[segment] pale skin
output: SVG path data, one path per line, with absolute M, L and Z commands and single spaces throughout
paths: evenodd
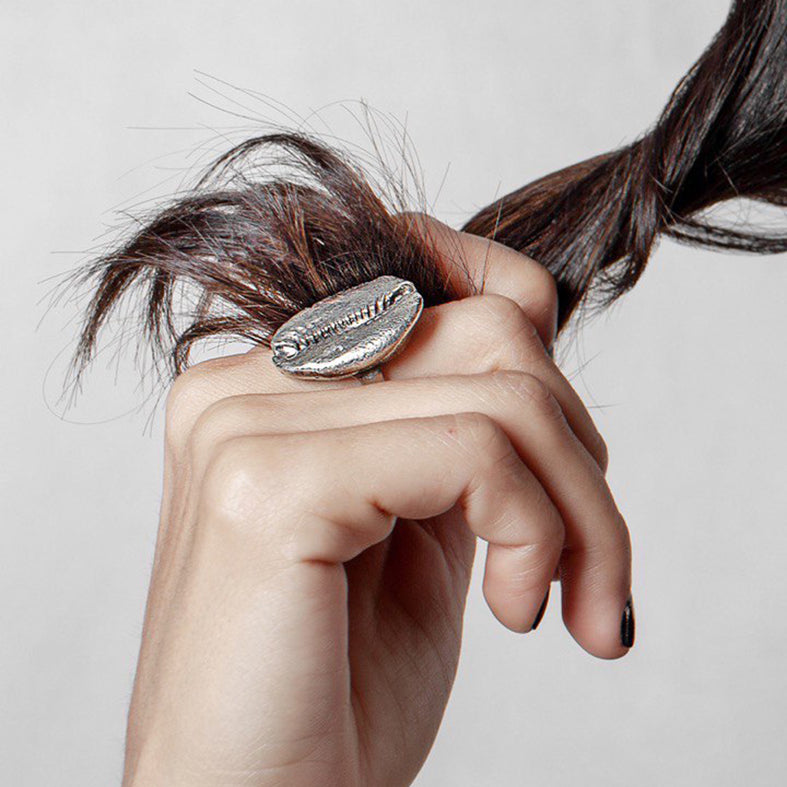
M 273 366 L 267 349 L 201 363 L 177 378 L 168 400 L 162 513 L 139 662 L 129 717 L 124 785 L 388 786 L 412 784 L 437 734 L 457 668 L 466 595 L 477 538 L 489 544 L 482 592 L 500 624 L 520 634 L 531 630 L 553 579 L 562 582 L 562 620 L 579 645 L 600 659 L 624 656 L 619 626 L 631 585 L 629 534 L 605 480 L 607 450 L 584 406 L 546 350 L 554 341 L 557 300 L 552 278 L 534 260 L 423 217 L 418 225 L 439 244 L 450 267 L 460 255 L 476 283 L 486 275 L 484 294 L 425 310 L 405 350 L 384 366 L 384 383 L 304 381 L 286 377 Z

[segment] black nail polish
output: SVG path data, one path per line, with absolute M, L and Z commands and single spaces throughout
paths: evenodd
M 630 595 L 624 609 L 621 621 L 620 634 L 621 643 L 624 647 L 629 648 L 633 646 L 635 639 L 635 619 L 632 598 Z
M 542 620 L 549 600 L 550 589 L 548 589 L 542 603 L 531 627 L 531 631 L 535 630 L 538 626 Z

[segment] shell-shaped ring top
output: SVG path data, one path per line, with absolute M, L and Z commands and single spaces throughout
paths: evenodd
M 272 337 L 273 363 L 284 372 L 306 378 L 340 378 L 367 374 L 394 355 L 403 345 L 422 312 L 423 298 L 411 282 L 394 276 L 386 275 L 328 297 L 297 313 L 279 328 Z

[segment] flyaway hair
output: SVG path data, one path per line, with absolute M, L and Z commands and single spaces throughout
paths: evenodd
M 75 372 L 81 373 L 93 357 L 101 328 L 124 296 L 133 290 L 142 296 L 144 333 L 156 358 L 166 359 L 173 375 L 187 366 L 191 347 L 202 339 L 225 336 L 266 345 L 276 328 L 300 310 L 337 291 L 389 274 L 413 281 L 429 307 L 467 294 L 469 282 L 459 275 L 448 277 L 434 247 L 416 231 L 413 221 L 396 213 L 401 194 L 379 194 L 361 168 L 347 155 L 301 133 L 274 133 L 247 140 L 217 159 L 193 190 L 145 223 L 126 243 L 86 266 L 79 280 L 93 290 L 75 357 Z M 632 144 L 550 174 L 495 201 L 468 221 L 462 230 L 491 238 L 530 256 L 546 266 L 557 280 L 561 328 L 579 306 L 595 294 L 603 305 L 635 286 L 660 234 L 695 245 L 757 253 L 787 252 L 787 234 L 714 223 L 708 209 L 729 199 L 746 198 L 787 208 L 787 0 L 740 0 L 734 3 L 723 28 L 677 87 L 654 127 Z

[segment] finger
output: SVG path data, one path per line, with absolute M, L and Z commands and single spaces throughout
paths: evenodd
M 438 261 L 445 266 L 445 275 L 460 280 L 469 274 L 472 284 L 465 294 L 470 295 L 480 291 L 503 296 L 515 302 L 535 327 L 545 346 L 549 347 L 554 339 L 557 316 L 557 297 L 555 283 L 548 271 L 537 262 L 507 247 L 480 237 L 456 231 L 436 219 L 420 213 L 402 213 L 400 218 L 438 250 Z M 256 348 L 245 354 L 213 359 L 191 367 L 176 379 L 167 401 L 167 425 L 169 442 L 176 443 L 186 436 L 199 414 L 212 403 L 223 397 L 247 393 L 307 390 L 315 385 L 345 387 L 359 384 L 354 380 L 310 381 L 283 375 L 272 366 L 264 348 Z
M 507 247 L 477 236 L 457 232 L 436 219 L 420 213 L 402 213 L 400 217 L 438 251 L 438 261 L 445 266 L 445 276 L 460 280 L 469 274 L 472 284 L 465 294 L 470 295 L 480 291 L 504 296 L 518 305 L 524 315 L 535 327 L 544 345 L 550 346 L 554 339 L 557 316 L 557 297 L 555 283 L 548 271 L 539 263 Z M 345 387 L 358 384 L 356 380 L 310 381 L 283 375 L 271 365 L 263 348 L 255 348 L 246 354 L 213 359 L 192 367 L 176 379 L 168 399 L 167 426 L 171 443 L 177 443 L 179 438 L 184 438 L 200 413 L 211 404 L 222 397 L 257 392 L 280 392 L 296 390 L 307 390 L 315 385 Z
M 447 415 L 465 411 L 482 412 L 500 426 L 557 509 L 565 525 L 566 537 L 562 571 L 565 623 L 580 645 L 595 655 L 607 658 L 623 655 L 619 632 L 621 615 L 630 589 L 631 556 L 628 533 L 601 471 L 570 428 L 557 401 L 540 379 L 520 372 L 500 372 L 484 375 L 414 379 L 343 390 L 315 390 L 307 393 L 236 397 L 217 403 L 198 421 L 191 439 L 195 462 L 218 442 L 252 433 L 275 433 L 331 429 L 389 420 Z M 504 552 L 488 559 L 504 560 Z
M 245 353 L 211 359 L 192 366 L 176 378 L 168 393 L 166 405 L 166 442 L 168 451 L 177 459 L 181 455 L 187 444 L 195 423 L 206 410 L 223 399 L 248 394 L 260 394 L 293 393 L 317 390 L 358 387 L 362 384 L 356 378 L 335 380 L 327 379 L 318 381 L 299 378 L 282 373 L 272 362 L 270 349 L 263 347 L 256 347 Z
M 536 328 L 545 346 L 551 347 L 556 336 L 558 309 L 557 289 L 554 279 L 546 268 L 536 261 L 506 246 L 485 238 L 457 231 L 435 218 L 422 213 L 407 213 L 399 214 L 416 231 L 439 252 L 439 259 L 445 267 L 445 275 L 459 282 L 468 273 L 474 287 L 464 292 L 465 297 L 480 293 L 501 295 L 515 302 Z
M 385 378 L 391 380 L 439 375 L 461 375 L 486 373 L 501 370 L 523 371 L 538 377 L 546 384 L 559 403 L 573 431 L 605 472 L 608 460 L 606 446 L 582 400 L 547 353 L 530 320 L 513 301 L 498 295 L 484 295 L 464 299 L 425 310 L 415 328 L 405 351 L 384 365 Z
M 455 325 L 465 316 L 479 313 L 475 306 L 459 309 L 450 308 L 468 302 L 463 300 L 425 311 L 406 352 L 387 367 L 386 377 L 396 379 L 400 370 L 406 377 L 427 374 L 457 374 L 490 371 L 496 368 L 518 369 L 538 374 L 539 369 L 531 365 L 534 360 L 546 374 L 545 379 L 564 408 L 569 421 L 579 437 L 605 471 L 608 460 L 606 447 L 582 401 L 551 360 L 544 364 L 543 354 L 551 357 L 551 348 L 556 335 L 558 311 L 557 289 L 553 278 L 546 268 L 536 261 L 508 247 L 485 238 L 457 231 L 436 219 L 423 213 L 405 213 L 401 216 L 440 252 L 439 259 L 446 268 L 446 275 L 461 280 L 461 273 L 468 273 L 477 291 L 504 297 L 490 300 L 490 319 L 488 323 L 478 317 L 470 322 L 473 333 L 466 337 L 464 327 Z M 420 358 L 414 358 L 413 346 L 428 335 L 434 354 L 422 353 Z M 472 360 L 482 358 L 482 367 L 472 370 L 461 367 L 454 362 Z M 533 338 L 530 326 L 534 327 L 544 349 L 536 342 L 523 342 L 525 338 Z M 447 313 L 461 319 L 444 322 L 440 331 L 437 325 Z M 522 314 L 517 314 L 503 298 L 518 305 Z M 406 363 L 397 365 L 399 358 Z
M 393 380 L 428 376 L 478 374 L 504 369 L 527 372 L 541 378 L 559 402 L 571 427 L 604 472 L 608 463 L 607 448 L 583 402 L 546 352 L 529 319 L 511 300 L 495 294 L 469 298 L 425 310 L 415 328 L 405 350 L 384 366 L 385 377 Z M 252 393 L 274 393 L 358 387 L 359 380 L 303 380 L 282 374 L 271 362 L 267 348 L 256 348 L 248 353 L 213 360 L 194 366 L 176 380 L 167 401 L 167 421 L 168 443 L 175 449 L 182 448 L 198 416 L 212 404 L 224 397 Z
M 397 517 L 417 520 L 439 516 L 459 506 L 472 533 L 490 543 L 483 590 L 491 609 L 504 626 L 519 632 L 531 629 L 560 556 L 564 535 L 560 515 L 532 473 L 522 462 L 502 429 L 483 413 L 464 413 L 455 415 L 381 422 L 317 432 L 239 438 L 226 442 L 206 473 L 202 496 L 211 520 L 242 532 L 246 543 L 251 533 L 262 539 L 259 549 L 269 555 L 277 549 L 287 562 L 344 563 L 389 536 Z M 282 525 L 273 532 L 259 524 L 273 518 Z M 253 510 L 257 501 L 263 511 Z

